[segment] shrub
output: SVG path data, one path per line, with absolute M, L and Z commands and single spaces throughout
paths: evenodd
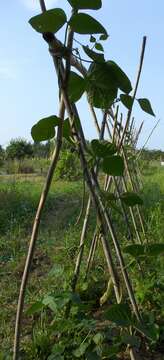
M 80 178 L 82 174 L 79 158 L 78 157 L 76 152 L 70 152 L 72 151 L 67 149 L 62 151 L 61 155 L 56 171 L 56 177 L 61 179 L 72 180 L 76 180 Z

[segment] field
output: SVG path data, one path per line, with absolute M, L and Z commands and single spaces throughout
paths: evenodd
M 69 290 L 69 285 L 74 268 L 74 264 L 78 250 L 81 223 L 75 226 L 81 204 L 83 186 L 81 181 L 58 181 L 54 180 L 51 189 L 42 218 L 36 250 L 34 257 L 28 289 L 26 296 L 22 343 L 22 359 L 48 359 L 44 353 L 49 343 L 49 329 L 48 325 L 50 314 L 40 314 L 29 315 L 25 312 L 34 302 L 51 292 L 61 293 Z M 0 359 L 11 359 L 14 331 L 14 325 L 19 288 L 34 216 L 45 177 L 32 175 L 5 176 L 1 175 L 0 180 L 0 306 L 0 338 L 1 348 Z M 160 339 L 150 345 L 150 350 L 155 353 L 153 359 L 162 359 L 164 335 L 164 325 L 162 321 L 162 294 L 163 268 L 161 255 L 148 264 L 147 274 L 148 278 L 141 284 L 137 279 L 136 268 L 130 268 L 131 274 L 133 278 L 137 296 L 143 311 L 148 315 L 156 318 L 160 332 Z M 147 232 L 151 241 L 158 243 L 163 242 L 164 224 L 164 169 L 156 166 L 151 166 L 144 172 L 143 181 L 144 212 L 146 220 Z M 101 282 L 101 278 L 105 273 L 105 263 L 101 256 L 102 250 L 99 244 L 94 263 L 94 268 L 91 272 L 90 297 L 86 300 L 92 303 L 92 311 L 93 317 L 99 312 L 98 306 L 92 302 L 92 294 L 97 295 L 97 299 L 103 294 L 106 284 Z M 88 249 L 94 228 L 94 216 L 91 215 L 84 256 L 87 257 Z M 88 285 L 79 285 L 79 293 L 86 294 Z M 123 226 L 117 224 L 117 216 L 115 216 L 115 223 L 121 235 Z M 81 278 L 85 272 L 84 264 L 83 265 Z M 55 357 L 51 359 L 63 359 L 63 357 Z M 143 356 L 143 360 L 149 358 Z

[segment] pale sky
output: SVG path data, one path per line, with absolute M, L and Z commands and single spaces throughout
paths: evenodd
M 0 117 L 1 121 L 0 144 L 6 146 L 12 137 L 23 137 L 31 141 L 30 129 L 41 118 L 54 114 L 58 114 L 58 92 L 55 71 L 45 43 L 42 39 L 41 35 L 35 32 L 28 23 L 29 18 L 40 12 L 37 0 L 11 0 L 1 2 L 0 21 L 1 25 L 0 40 L 1 45 L 0 50 Z M 109 40 L 104 44 L 106 52 L 106 58 L 116 61 L 123 69 L 134 83 L 137 68 L 139 60 L 142 38 L 146 34 L 148 38 L 144 66 L 137 97 L 145 97 L 149 99 L 156 115 L 156 119 L 144 113 L 136 105 L 134 112 L 137 127 L 143 119 L 145 122 L 139 145 L 142 146 L 157 120 L 161 119 L 160 123 L 148 144 L 149 148 L 160 148 L 164 150 L 164 108 L 163 93 L 164 71 L 164 0 L 139 0 L 135 1 L 127 0 L 103 0 L 103 8 L 99 11 L 90 11 L 91 15 L 96 17 L 106 28 L 110 36 Z M 78 103 L 86 137 L 90 139 L 96 137 L 92 121 L 88 113 L 87 106 L 84 99 Z M 71 8 L 66 0 L 46 0 L 47 8 L 55 7 L 62 7 L 69 16 Z M 87 45 L 88 36 L 84 36 L 79 39 Z M 62 37 L 61 31 L 56 36 Z

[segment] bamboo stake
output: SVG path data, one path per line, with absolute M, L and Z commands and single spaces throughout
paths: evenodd
M 59 116 L 61 120 L 61 124 L 58 128 L 56 146 L 52 157 L 51 164 L 49 168 L 45 183 L 40 199 L 35 218 L 33 226 L 31 238 L 30 242 L 24 270 L 22 278 L 21 283 L 18 302 L 17 308 L 17 312 L 15 326 L 14 346 L 13 349 L 13 360 L 17 360 L 19 355 L 20 334 L 21 330 L 23 309 L 25 296 L 26 288 L 29 276 L 34 253 L 36 244 L 41 217 L 47 197 L 49 191 L 53 176 L 57 163 L 59 156 L 62 143 L 62 120 L 64 120 L 64 116 L 65 108 L 63 98 L 61 98 L 60 110 L 59 111 Z

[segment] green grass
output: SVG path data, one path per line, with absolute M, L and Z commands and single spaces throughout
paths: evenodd
M 1 224 L 0 231 L 0 289 L 0 316 L 2 325 L 0 331 L 0 341 L 3 345 L 4 350 L 10 350 L 13 339 L 13 333 L 14 321 L 20 281 L 22 273 L 33 221 L 44 179 L 42 178 L 30 178 L 25 180 L 21 177 L 16 180 L 12 177 L 2 179 L 0 187 L 0 201 L 2 205 L 0 213 Z M 28 290 L 27 302 L 31 302 L 42 288 L 45 282 L 45 289 L 47 287 L 45 278 L 55 261 L 56 252 L 58 252 L 60 261 L 60 248 L 62 251 L 61 259 L 64 255 L 65 260 L 71 256 L 71 243 L 74 244 L 78 234 L 77 230 L 70 236 L 70 227 L 75 222 L 80 204 L 81 183 L 56 182 L 51 189 L 42 218 L 38 240 L 38 244 L 34 260 L 34 266 Z
M 16 307 L 22 273 L 33 221 L 44 179 L 43 177 L 29 176 L 8 176 L 1 177 L 0 192 L 0 201 L 2 205 L 0 212 L 0 317 L 1 324 L 0 333 L 0 341 L 4 353 L 11 354 L 13 341 Z M 36 251 L 34 257 L 31 273 L 26 296 L 25 309 L 44 294 L 51 292 L 64 291 L 69 289 L 69 285 L 74 267 L 74 263 L 78 250 L 81 224 L 75 227 L 74 225 L 76 221 L 81 203 L 82 191 L 82 182 L 54 181 L 51 188 L 41 222 Z M 160 168 L 156 168 L 154 172 L 151 168 L 144 177 L 144 186 L 143 193 L 146 207 L 145 213 L 148 231 L 151 241 L 157 242 L 162 242 L 164 229 L 164 169 Z M 102 275 L 106 277 L 106 266 L 101 256 L 102 252 L 100 246 L 95 261 L 95 272 L 93 272 L 93 277 L 97 282 L 97 277 L 101 279 Z M 23 327 L 23 343 L 26 347 L 31 336 L 33 320 L 34 319 L 24 314 Z M 89 229 L 87 237 L 87 244 L 90 243 L 94 226 L 94 216 L 91 216 Z M 136 290 L 138 286 L 138 298 L 145 290 L 139 288 L 139 283 L 135 277 L 134 268 L 130 272 L 136 280 Z M 120 234 L 122 233 L 122 227 L 117 222 L 117 216 L 115 222 Z M 162 264 L 159 260 L 158 265 L 160 276 L 162 276 Z M 160 302 L 161 300 L 155 298 L 154 302 Z M 101 284 L 101 291 L 105 284 Z M 93 291 L 95 295 L 95 289 Z

